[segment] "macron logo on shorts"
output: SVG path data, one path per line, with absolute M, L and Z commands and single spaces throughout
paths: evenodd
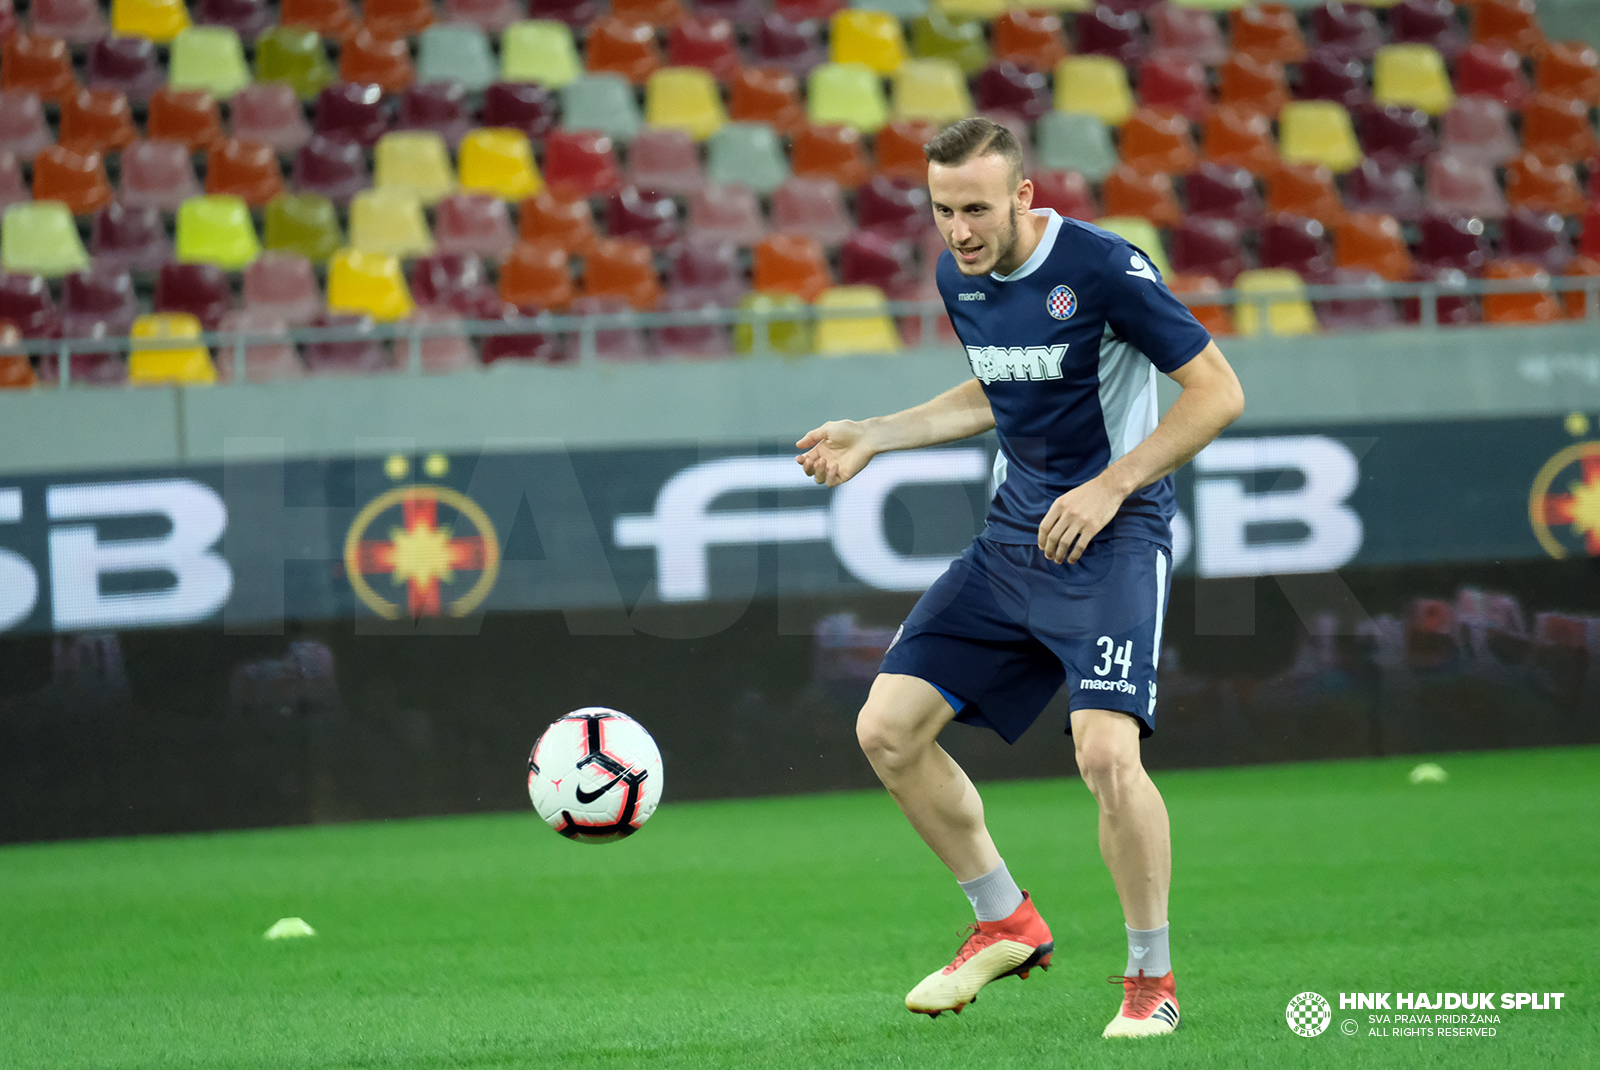
M 1085 678 L 1080 681 L 1080 688 L 1084 689 L 1104 691 L 1118 691 L 1131 695 L 1137 694 L 1137 686 L 1125 680 L 1091 679 Z

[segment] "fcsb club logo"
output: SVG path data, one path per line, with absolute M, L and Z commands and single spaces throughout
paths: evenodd
M 1286 1008 L 1286 1018 L 1289 1028 L 1297 1034 L 1306 1037 L 1316 1037 L 1326 1030 L 1331 1021 L 1332 1009 L 1328 1001 L 1317 992 L 1301 992 L 1291 999 Z
M 1049 294 L 1047 300 L 1047 308 L 1051 316 L 1058 320 L 1067 320 L 1075 313 L 1077 303 L 1075 294 L 1070 288 L 1064 285 L 1058 285 Z
M 394 619 L 433 616 L 464 617 L 478 607 L 495 584 L 500 562 L 500 548 L 488 515 L 468 497 L 446 486 L 414 484 L 393 488 L 368 503 L 352 523 L 345 542 L 344 557 L 348 578 L 358 597 L 381 618 Z M 387 587 L 394 598 L 379 592 L 379 587 Z
M 1543 466 L 1534 480 L 1529 499 L 1530 521 L 1537 539 L 1548 554 L 1558 559 L 1573 555 L 1600 556 L 1600 441 L 1576 443 L 1559 452 Z

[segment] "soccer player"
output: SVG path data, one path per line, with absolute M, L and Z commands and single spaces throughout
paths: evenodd
M 857 723 L 859 745 L 913 827 L 953 873 L 978 917 L 954 961 L 929 975 L 905 997 L 909 1010 L 932 1015 L 962 1008 L 990 981 L 1048 966 L 1054 943 L 1031 898 L 1013 879 L 987 830 L 979 793 L 935 738 L 951 719 L 990 728 L 1015 743 L 1065 682 L 1077 765 L 1099 808 L 1099 843 L 1124 911 L 1128 946 L 1121 1008 L 1103 1035 L 1135 1037 L 1170 1033 L 1180 1022 L 1168 944 L 1169 824 L 1163 799 L 1140 763 L 1140 740 L 1154 731 L 1161 629 L 1171 574 L 1172 474 L 1243 412 L 1241 385 L 1209 334 L 1165 286 L 1147 254 L 1115 234 L 1031 206 L 1033 191 L 1014 135 L 986 118 L 966 118 L 926 144 L 932 210 L 946 246 L 937 267 L 937 284 L 976 377 L 915 408 L 870 420 L 826 422 L 797 442 L 799 464 L 818 482 L 835 487 L 857 474 L 879 453 L 946 443 L 996 429 L 1000 445 L 986 529 L 917 602 L 888 650 Z M 1156 369 L 1180 384 L 1181 395 L 1158 423 Z

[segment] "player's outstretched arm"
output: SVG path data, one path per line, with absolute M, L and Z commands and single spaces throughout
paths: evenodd
M 893 414 L 860 421 L 831 421 L 809 432 L 795 444 L 802 452 L 797 461 L 817 483 L 835 487 L 858 474 L 877 453 L 916 448 L 960 440 L 994 429 L 995 422 L 987 399 L 978 380 L 972 379 L 921 405 Z

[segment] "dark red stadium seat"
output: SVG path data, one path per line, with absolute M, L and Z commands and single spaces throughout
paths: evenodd
M 458 81 L 444 81 L 409 86 L 401 96 L 395 125 L 396 129 L 431 131 L 437 133 L 451 146 L 456 146 L 469 130 L 481 125 L 472 116 L 464 89 Z
M 880 175 L 872 178 L 858 189 L 856 195 L 856 218 L 859 226 L 897 238 L 915 238 L 934 223 L 926 186 Z
M 736 246 L 731 243 L 713 239 L 691 237 L 673 257 L 668 276 L 671 293 L 709 301 L 719 307 L 734 307 L 747 289 Z
M 981 111 L 1003 113 L 1031 122 L 1035 121 L 1051 110 L 1053 105 L 1048 78 L 1043 73 L 1018 66 L 1008 61 L 997 61 L 989 65 L 973 79 L 972 92 L 975 107 Z
M 667 249 L 679 240 L 681 232 L 676 203 L 671 197 L 652 190 L 642 191 L 632 186 L 624 186 L 609 197 L 606 212 L 606 230 L 609 237 L 638 240 L 655 249 Z
M 1312 281 L 1324 280 L 1333 269 L 1332 251 L 1327 240 L 1327 232 L 1320 222 L 1302 217 L 1286 215 L 1269 216 L 1257 232 L 1257 255 L 1261 267 L 1293 270 L 1303 278 Z
M 393 372 L 395 364 L 388 344 L 374 337 L 358 337 L 349 341 L 308 343 L 303 347 L 302 356 L 309 375 L 367 375 Z M 323 313 L 314 318 L 309 326 L 315 329 L 328 328 L 364 328 L 369 331 L 376 325 L 370 317 L 352 314 Z
M 264 30 L 278 20 L 268 0 L 201 0 L 195 5 L 194 16 L 197 24 L 223 26 L 234 30 L 244 42 L 252 42 Z
M 1449 0 L 1401 0 L 1388 11 L 1389 30 L 1394 43 L 1413 43 L 1430 45 L 1448 59 L 1454 59 L 1467 45 L 1466 35 L 1455 13 L 1455 5 Z
M 1414 175 L 1409 168 L 1367 158 L 1345 177 L 1345 205 L 1352 211 L 1391 215 L 1403 222 L 1415 221 L 1422 212 L 1422 196 Z
M 1521 69 L 1521 59 L 1513 50 L 1496 46 L 1474 44 L 1460 53 L 1455 62 L 1455 92 L 1459 95 L 1478 95 L 1492 97 L 1514 111 L 1520 109 L 1533 93 Z
M 296 154 L 292 175 L 292 184 L 298 191 L 320 194 L 341 205 L 346 205 L 354 195 L 369 185 L 362 146 L 358 143 L 315 135 Z
M 909 242 L 880 231 L 863 231 L 852 235 L 841 247 L 839 253 L 839 277 L 841 285 L 868 285 L 876 287 L 890 300 L 915 300 L 920 285 Z
M 1417 165 L 1437 150 L 1438 145 L 1426 114 L 1415 108 L 1371 103 L 1354 109 L 1352 115 L 1363 152 L 1368 158 L 1395 165 Z
M 1139 69 L 1138 86 L 1139 101 L 1144 107 L 1169 109 L 1181 113 L 1194 122 L 1199 122 L 1210 109 L 1211 103 L 1205 69 L 1198 61 L 1183 55 L 1168 53 L 1155 53 L 1144 59 Z
M 1502 220 L 1498 252 L 1502 258 L 1535 262 L 1553 274 L 1559 274 L 1573 255 L 1572 247 L 1565 234 L 1565 220 L 1561 215 L 1550 212 L 1540 212 L 1527 209 L 1514 209 Z
M 542 86 L 532 83 L 495 83 L 485 89 L 481 118 L 483 126 L 516 129 L 535 140 L 547 138 L 555 127 L 557 111 L 552 95 Z
M 1105 4 L 1100 4 L 1091 10 L 1079 13 L 1076 18 L 1074 28 L 1078 53 L 1109 56 L 1129 67 L 1137 67 L 1148 48 L 1140 17 L 1136 11 L 1118 11 Z
M 694 359 L 721 358 L 732 355 L 728 327 L 718 324 L 681 324 L 658 327 L 652 332 L 651 349 L 653 355 Z M 659 312 L 685 312 L 717 309 L 722 306 L 712 300 L 692 292 L 671 292 L 664 296 L 658 308 Z
M 1430 213 L 1422 217 L 1419 223 L 1420 237 L 1416 251 L 1416 258 L 1420 266 L 1428 268 L 1452 268 L 1476 275 L 1481 271 L 1489 256 L 1489 248 L 1482 220 L 1453 213 Z
M 1300 64 L 1296 96 L 1300 99 L 1336 101 L 1350 111 L 1371 100 L 1371 94 L 1364 65 L 1357 59 L 1338 56 L 1319 50 Z
M 1373 297 L 1347 297 L 1314 302 L 1315 315 L 1320 328 L 1325 331 L 1368 331 L 1384 329 L 1399 324 L 1400 318 L 1393 300 L 1374 295 Z M 1384 285 L 1384 279 L 1375 272 L 1358 269 L 1335 268 L 1327 280 L 1331 285 L 1356 286 L 1376 291 Z
M 1172 266 L 1175 272 L 1212 277 L 1230 288 L 1239 273 L 1248 268 L 1238 226 L 1227 220 L 1213 217 L 1187 216 L 1171 230 L 1169 241 Z
M 794 20 L 777 10 L 764 16 L 755 30 L 750 47 L 756 64 L 781 67 L 802 78 L 818 65 L 827 59 L 826 51 L 820 41 L 817 24 L 807 20 Z
M 1312 46 L 1314 50 L 1339 59 L 1371 60 L 1379 47 L 1385 43 L 1383 32 L 1371 8 L 1363 5 L 1330 0 L 1311 12 Z
M 344 82 L 323 89 L 317 99 L 314 111 L 314 126 L 316 133 L 328 138 L 353 142 L 370 149 L 390 128 L 389 112 L 384 103 L 382 89 L 378 85 Z
M 1262 217 L 1262 202 L 1253 177 L 1247 170 L 1206 161 L 1186 175 L 1184 181 L 1185 199 L 1189 214 L 1224 219 L 1246 228 L 1254 227 Z
M 0 273 L 0 321 L 11 322 L 24 338 L 37 339 L 58 337 L 60 329 L 60 323 L 47 281 L 38 276 L 24 274 Z
M 194 315 L 206 331 L 216 330 L 233 306 L 233 296 L 228 274 L 221 268 L 208 264 L 166 264 L 159 271 L 154 293 L 154 309 L 158 312 L 179 312 Z
M 545 143 L 544 179 L 548 186 L 562 198 L 587 197 L 609 193 L 621 187 L 622 178 L 610 137 L 593 131 L 551 131 Z
M 127 334 L 140 310 L 131 275 L 126 270 L 108 265 L 96 265 L 85 271 L 68 275 L 63 281 L 63 294 L 61 308 L 61 327 L 63 335 L 70 337 L 89 337 Z
M 113 89 L 124 93 L 130 100 L 144 102 L 166 82 L 166 74 L 154 43 L 140 38 L 110 37 L 96 42 L 88 48 L 85 83 L 91 88 Z
M 669 31 L 668 62 L 674 66 L 693 66 L 707 69 L 720 81 L 726 82 L 741 66 L 741 57 L 737 37 L 729 20 L 715 15 L 697 14 L 679 22 Z
M 488 279 L 481 260 L 476 255 L 439 253 L 417 259 L 412 265 L 410 279 L 412 296 L 418 306 L 450 305 L 453 297 L 459 294 L 474 294 L 487 286 Z

